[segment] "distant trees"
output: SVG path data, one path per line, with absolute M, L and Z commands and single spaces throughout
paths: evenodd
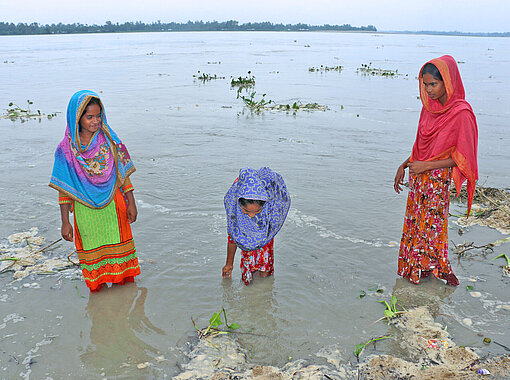
M 374 32 L 378 30 L 372 25 L 358 27 L 354 27 L 349 24 L 337 25 L 332 25 L 326 24 L 321 26 L 304 24 L 274 24 L 270 22 L 246 23 L 240 25 L 238 21 L 232 20 L 222 22 L 214 21 L 189 21 L 186 23 L 175 23 L 177 22 L 163 23 L 159 20 L 149 24 L 138 21 L 137 22 L 113 23 L 107 20 L 104 25 L 90 25 L 78 23 L 68 24 L 57 23 L 59 24 L 44 25 L 35 22 L 29 24 L 23 23 L 13 24 L 15 23 L 0 22 L 0 35 L 22 35 L 47 34 L 101 33 L 140 32 L 187 31 L 321 31 L 369 31 Z

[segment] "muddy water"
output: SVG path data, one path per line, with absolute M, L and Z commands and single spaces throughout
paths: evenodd
M 483 346 L 481 334 L 510 347 L 509 278 L 504 277 L 497 261 L 489 262 L 492 257 L 508 251 L 509 243 L 496 247 L 493 254 L 458 261 L 452 252 L 452 265 L 462 284 L 454 290 L 433 279 L 416 287 L 396 278 L 397 249 L 394 244 L 400 237 L 406 196 L 393 193 L 392 181 L 396 167 L 408 155 L 414 139 L 420 107 L 415 76 L 421 64 L 432 57 L 450 53 L 458 60 L 468 99 L 478 116 L 480 181 L 491 187 L 509 187 L 510 139 L 505 127 L 510 116 L 507 68 L 510 62 L 509 39 L 336 33 L 155 33 L 147 34 L 0 37 L 1 109 L 13 101 L 21 106 L 29 98 L 41 112 L 63 112 L 51 120 L 16 122 L 1 119 L 0 162 L 0 245 L 9 250 L 8 236 L 35 227 L 48 243 L 59 238 L 59 217 L 56 192 L 47 187 L 55 148 L 64 133 L 66 104 L 73 92 L 85 88 L 100 92 L 111 124 L 128 146 L 138 171 L 132 176 L 140 217 L 132 229 L 143 268 L 135 286 L 114 287 L 91 297 L 74 270 L 51 275 L 32 275 L 13 283 L 12 272 L 0 274 L 0 377 L 54 377 L 160 378 L 177 374 L 195 335 L 191 317 L 203 328 L 212 314 L 225 306 L 230 319 L 256 335 L 240 335 L 236 338 L 253 362 L 280 366 L 293 359 L 322 360 L 314 355 L 324 349 L 338 349 L 343 362 L 354 360 L 353 345 L 388 332 L 387 325 L 371 323 L 383 315 L 380 301 L 396 291 L 411 305 L 427 305 L 438 317 L 459 345 L 470 345 L 483 352 L 504 353 L 498 345 Z M 232 280 L 220 279 L 227 245 L 222 197 L 242 166 L 259 167 L 265 165 L 282 174 L 293 197 L 288 220 L 275 241 L 275 277 L 244 287 L 239 281 L 238 257 Z M 250 114 L 229 85 L 230 76 L 245 76 L 249 70 L 256 76 L 256 97 L 262 94 L 278 103 L 317 102 L 331 108 L 328 112 Z M 452 222 L 449 236 L 457 243 L 473 241 L 483 245 L 504 236 L 486 227 L 472 226 L 461 236 Z M 404 75 L 394 78 L 358 76 L 355 69 L 370 62 L 375 67 L 396 70 Z M 58 243 L 45 253 L 50 257 L 64 257 L 74 249 L 71 243 Z M 310 73 L 308 67 L 344 65 L 342 72 Z M 199 71 L 227 78 L 203 83 L 192 78 Z M 398 345 L 381 341 L 376 352 L 398 351 Z M 474 297 L 464 288 L 472 284 L 481 297 Z M 462 213 L 463 205 L 453 205 L 451 213 Z M 357 298 L 363 289 L 368 296 Z

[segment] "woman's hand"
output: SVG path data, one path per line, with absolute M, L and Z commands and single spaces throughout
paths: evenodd
M 65 240 L 73 242 L 73 229 L 72 225 L 68 222 L 63 222 L 62 224 L 61 231 L 61 235 Z
M 403 181 L 405 176 L 405 167 L 402 165 L 400 165 L 397 170 L 394 181 L 394 188 L 395 190 L 399 195 L 402 190 Z
M 430 164 L 430 162 L 426 161 L 414 161 L 407 164 L 411 173 L 416 174 L 420 174 L 426 171 L 431 169 Z
M 226 264 L 223 268 L 222 273 L 222 277 L 224 277 L 231 278 L 233 267 L 233 265 Z
M 127 206 L 127 218 L 130 224 L 136 221 L 138 212 L 137 211 L 136 204 L 133 202 L 129 202 Z
M 136 204 L 133 193 L 133 191 L 129 191 L 125 194 L 127 201 L 127 218 L 129 222 L 130 223 L 134 223 L 137 219 L 137 213 L 138 215 Z

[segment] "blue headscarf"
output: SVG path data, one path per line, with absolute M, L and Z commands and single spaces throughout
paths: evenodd
M 242 250 L 251 251 L 261 248 L 271 241 L 282 227 L 290 207 L 291 201 L 283 177 L 266 166 L 258 170 L 247 168 L 241 169 L 238 178 L 233 184 L 224 197 L 224 201 L 227 217 L 227 227 L 229 235 Z M 239 198 L 258 200 L 263 200 L 265 203 L 260 213 L 256 214 L 253 218 L 242 212 L 239 202 Z
M 90 90 L 83 90 L 74 94 L 70 99 L 67 110 L 67 124 L 64 138 L 57 147 L 55 154 L 55 158 L 52 175 L 49 186 L 63 193 L 82 204 L 92 208 L 102 208 L 109 204 L 113 198 L 117 188 L 123 184 L 125 180 L 135 169 L 126 148 L 117 135 L 110 127 L 107 122 L 105 109 L 98 95 Z M 101 104 L 101 110 L 102 122 L 101 127 L 95 134 L 87 146 L 82 145 L 79 136 L 79 121 L 89 102 L 93 98 L 97 98 Z

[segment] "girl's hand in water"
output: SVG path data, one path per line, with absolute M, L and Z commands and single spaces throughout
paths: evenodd
M 405 168 L 402 166 L 404 165 L 400 165 L 397 170 L 394 181 L 394 189 L 399 195 L 402 190 L 401 186 L 403 185 L 403 181 L 405 176 Z
M 414 174 L 420 174 L 430 169 L 430 162 L 424 161 L 413 161 L 415 162 L 410 162 L 408 165 L 410 172 Z
M 73 242 L 73 229 L 72 225 L 68 222 L 63 222 L 65 223 L 62 223 L 61 231 L 61 235 L 65 240 Z
M 226 277 L 231 278 L 232 271 L 233 269 L 233 265 L 230 265 L 226 264 L 223 268 L 222 273 L 222 277 Z

